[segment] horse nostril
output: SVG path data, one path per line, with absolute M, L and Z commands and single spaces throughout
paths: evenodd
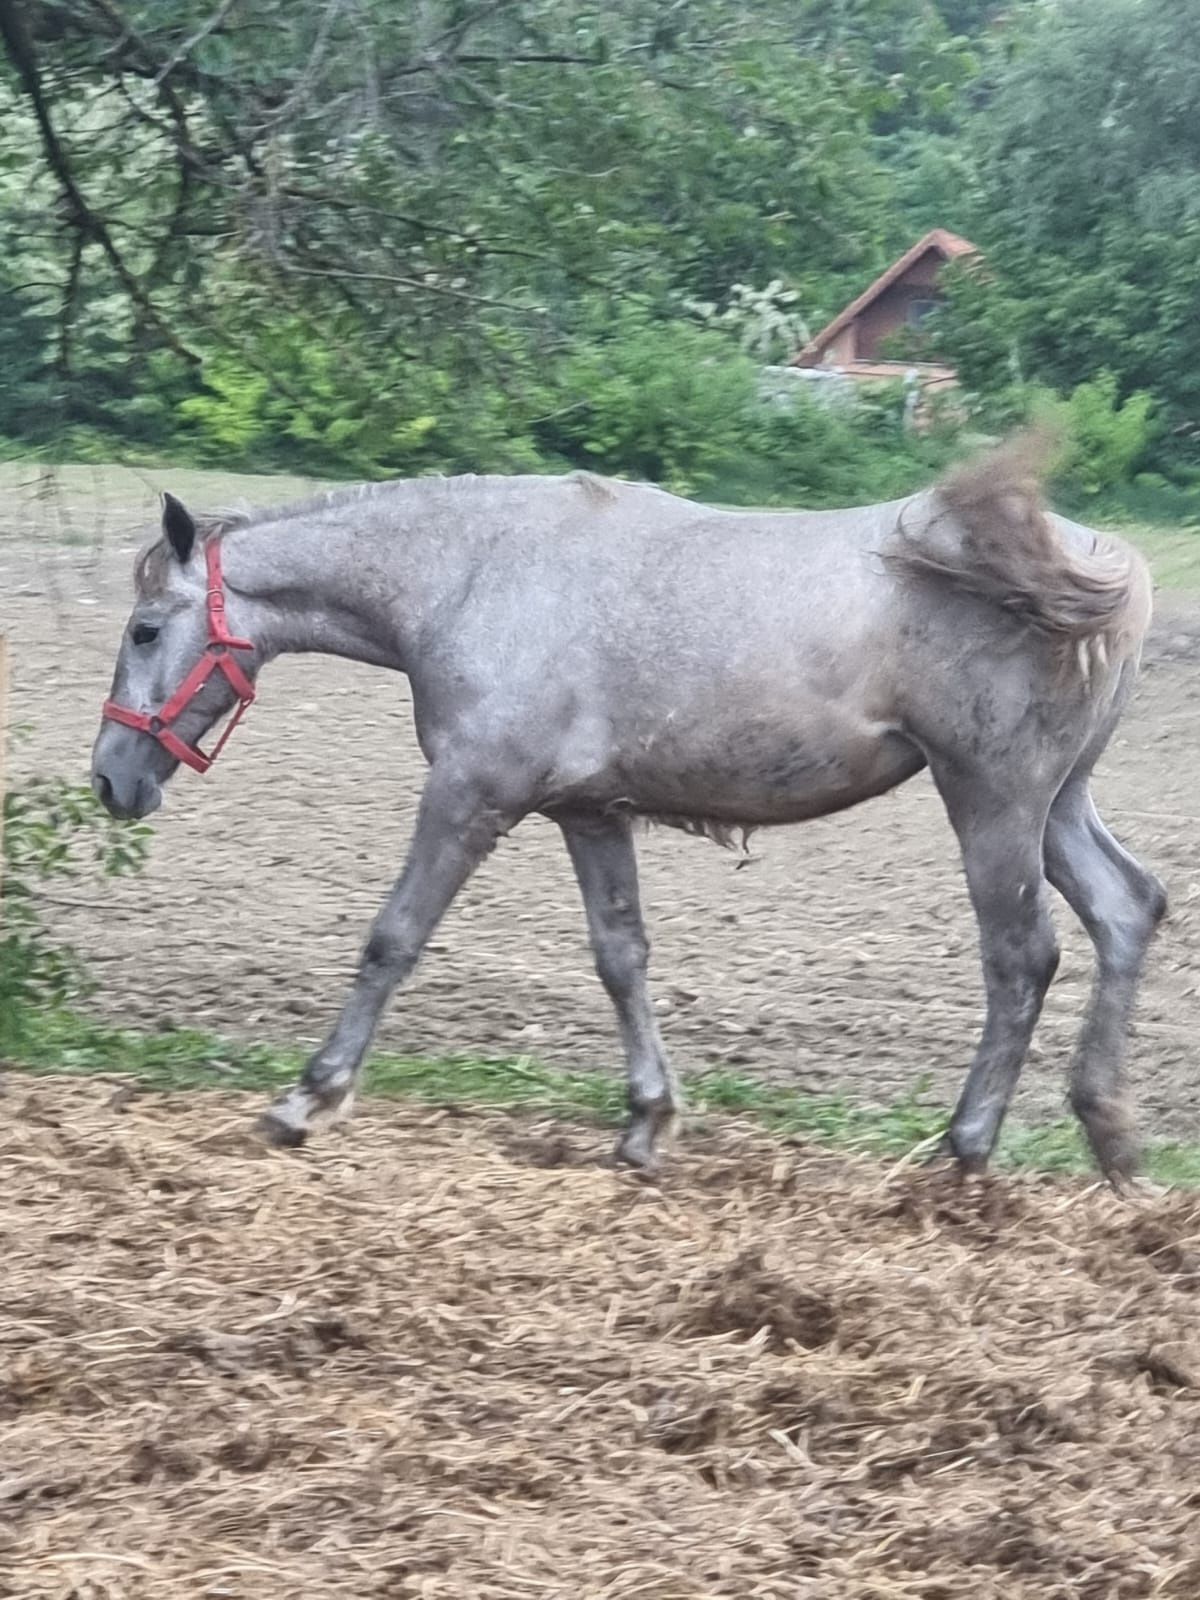
M 110 807 L 113 799 L 113 790 L 111 782 L 103 773 L 96 773 L 93 780 L 93 787 L 97 797 L 105 807 Z

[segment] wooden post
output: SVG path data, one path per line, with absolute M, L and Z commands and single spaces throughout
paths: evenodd
M 0 926 L 3 922 L 3 882 L 4 860 L 3 846 L 4 824 L 4 809 L 6 793 L 7 719 L 8 697 L 8 659 L 7 642 L 4 636 L 0 634 Z

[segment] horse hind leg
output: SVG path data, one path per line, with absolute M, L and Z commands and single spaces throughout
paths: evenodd
M 1111 1178 L 1127 1177 L 1137 1168 L 1139 1144 L 1123 1081 L 1123 1066 L 1128 1027 L 1146 954 L 1154 933 L 1168 906 L 1164 886 L 1113 839 L 1097 812 L 1085 777 L 1069 779 L 1051 807 L 1045 838 L 1046 875 L 1082 921 L 1094 945 L 1097 961 L 1090 999 L 1070 1071 L 1070 1101 L 1102 1171 Z
M 1042 858 L 1043 833 L 1049 802 L 999 789 L 980 778 L 934 758 L 930 765 L 961 846 L 966 876 L 978 924 L 986 997 L 985 1025 L 943 1143 L 943 1151 L 956 1157 L 965 1172 L 983 1171 L 994 1148 L 1058 962 L 1058 945 L 1048 908 Z
M 636 856 L 629 822 L 621 817 L 558 818 L 581 890 L 597 972 L 615 1007 L 628 1069 L 630 1122 L 617 1143 L 616 1159 L 636 1167 L 651 1169 L 656 1163 L 656 1141 L 678 1116 L 679 1097 L 655 1019 L 647 981 L 648 949 L 639 897 Z

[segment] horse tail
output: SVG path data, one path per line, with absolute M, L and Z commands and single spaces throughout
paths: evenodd
M 1085 654 L 1095 645 L 1101 656 L 1126 655 L 1137 649 L 1149 623 L 1151 588 L 1148 570 L 1140 554 L 1116 538 L 1082 529 L 1090 543 L 1068 538 L 1047 511 L 1040 484 L 1057 442 L 1044 432 L 1031 431 L 1017 436 L 989 455 L 951 471 L 933 490 L 934 512 L 919 528 L 905 527 L 903 516 L 888 560 L 898 569 L 943 583 L 1008 612 L 1044 634 L 1078 645 Z

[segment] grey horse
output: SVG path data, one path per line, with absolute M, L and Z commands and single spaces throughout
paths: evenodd
M 1161 885 L 1109 834 L 1089 795 L 1089 777 L 1131 693 L 1150 612 L 1150 579 L 1134 550 L 1045 511 L 1028 450 L 1016 443 L 904 501 L 828 513 L 718 511 L 647 486 L 583 475 L 431 478 L 340 490 L 295 505 L 233 517 L 196 518 L 167 495 L 161 536 L 138 558 L 135 602 L 93 756 L 94 790 L 114 815 L 151 813 L 180 760 L 205 766 L 195 742 L 252 692 L 257 670 L 281 652 L 325 652 L 400 670 L 411 680 L 417 737 L 429 768 L 408 858 L 371 931 L 353 984 L 332 1033 L 262 1120 L 265 1133 L 286 1145 L 348 1109 L 380 1014 L 474 868 L 523 816 L 540 811 L 559 825 L 580 884 L 598 973 L 614 1004 L 628 1066 L 630 1117 L 616 1155 L 646 1167 L 680 1103 L 651 1006 L 632 830 L 640 817 L 715 837 L 827 815 L 894 788 L 928 765 L 958 837 L 980 934 L 987 1003 L 985 1026 L 943 1145 L 966 1171 L 981 1171 L 993 1149 L 1059 957 L 1045 886 L 1052 883 L 1082 920 L 1096 948 L 1096 980 L 1071 1071 L 1070 1096 L 1102 1171 L 1117 1179 L 1135 1169 L 1139 1149 L 1121 1080 L 1125 1038 L 1145 953 L 1167 903 Z

